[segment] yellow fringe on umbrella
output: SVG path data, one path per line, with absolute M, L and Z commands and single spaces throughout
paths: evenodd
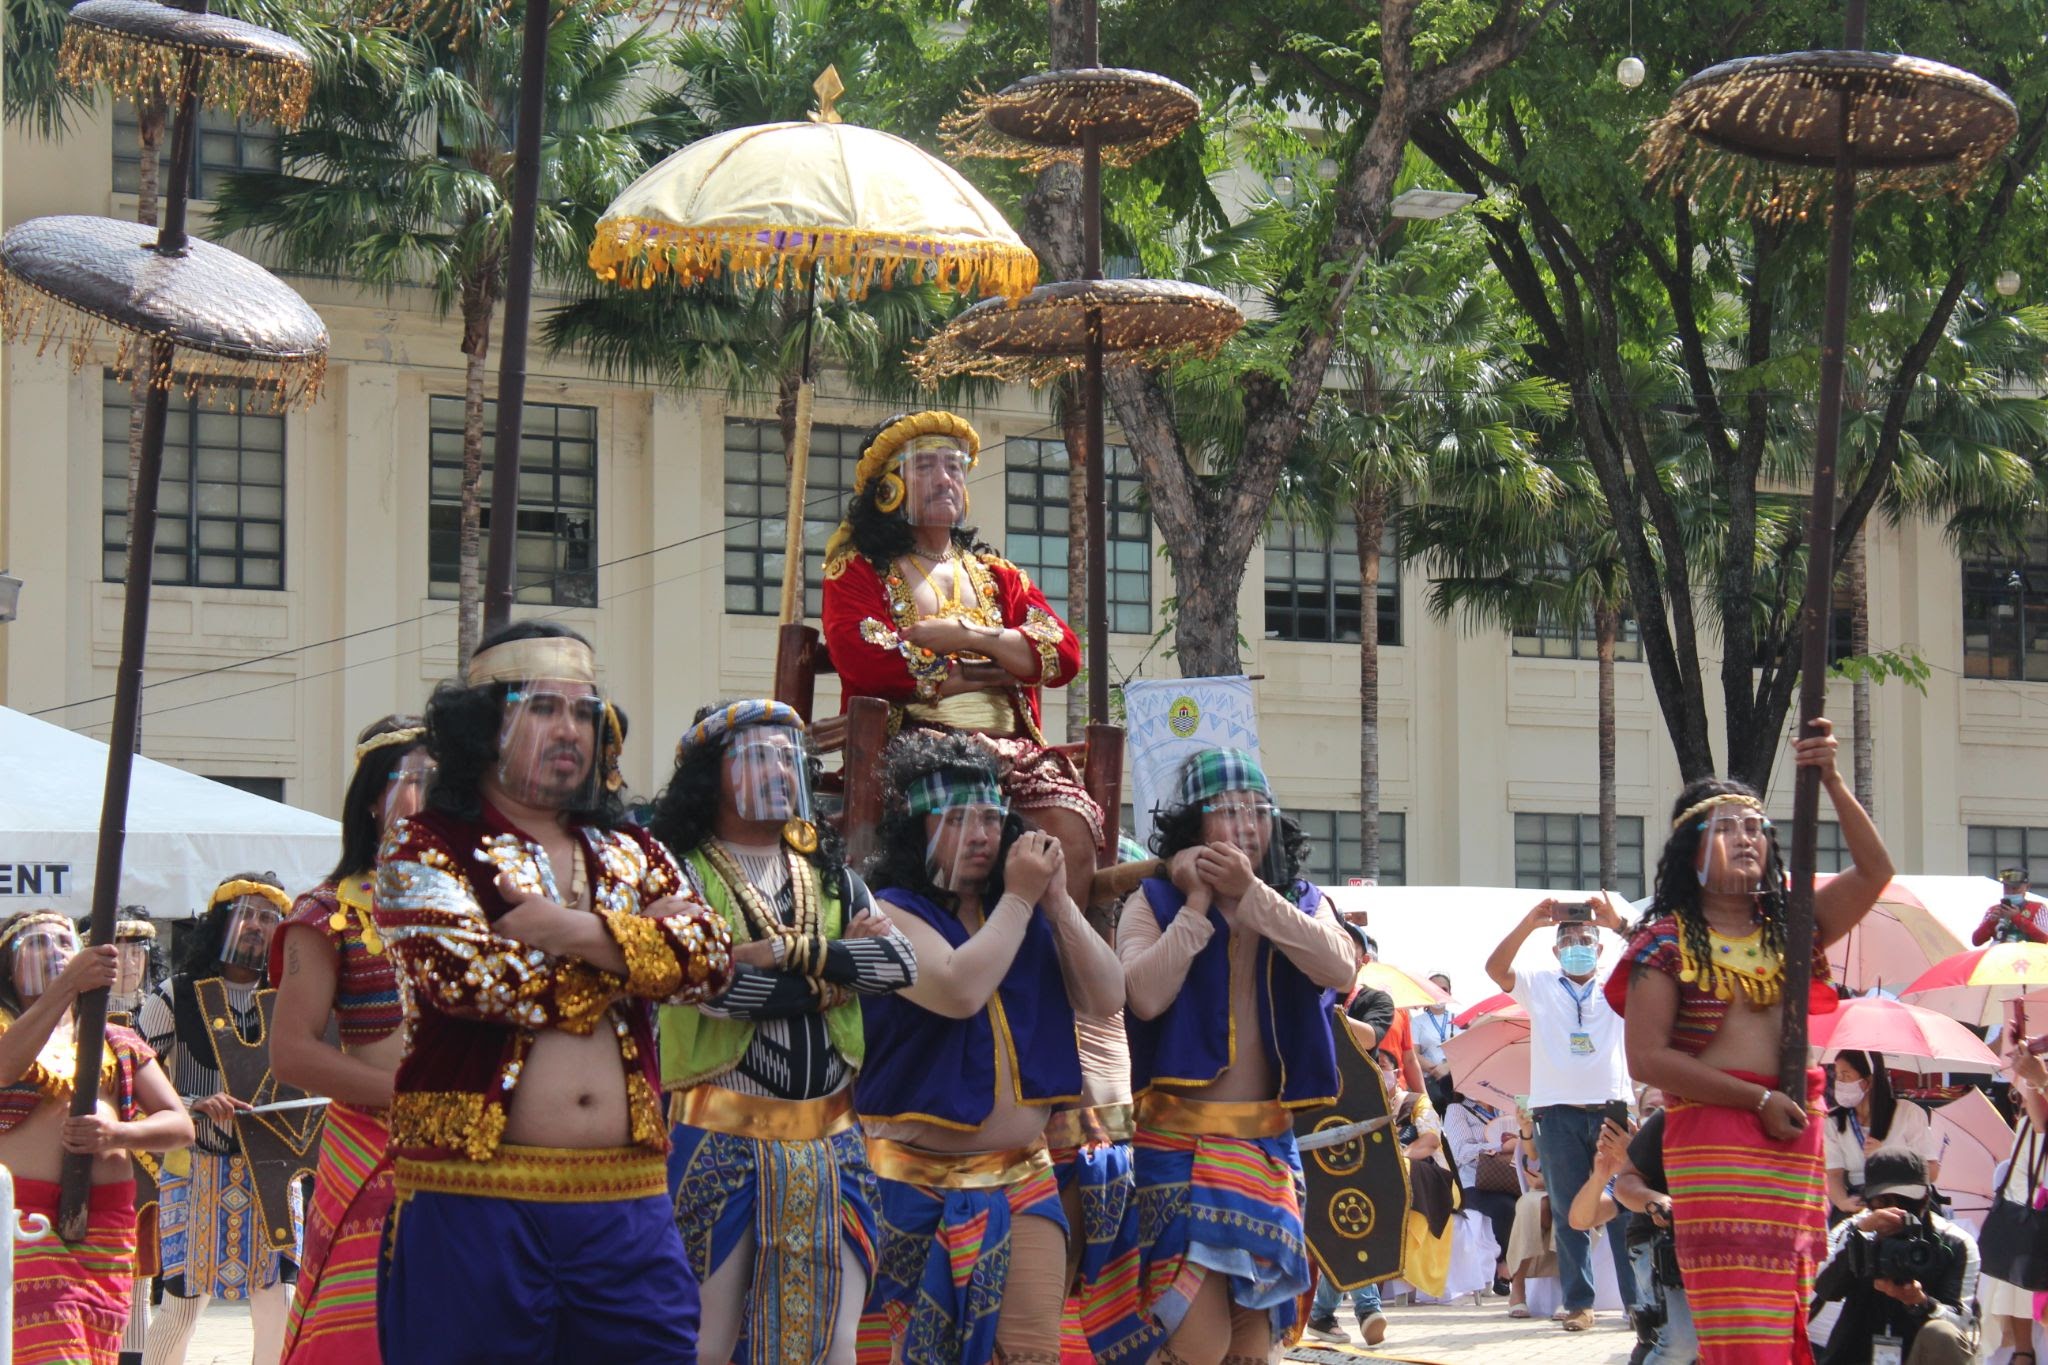
M 277 358 L 213 353 L 176 337 L 165 338 L 139 333 L 120 323 L 45 292 L 10 271 L 0 270 L 0 334 L 10 341 L 34 344 L 38 358 L 53 349 L 67 354 L 74 372 L 93 364 L 104 364 L 120 378 L 132 383 L 138 370 L 148 366 L 156 342 L 167 339 L 175 346 L 172 374 L 150 376 L 156 386 L 181 390 L 187 398 L 220 397 L 250 384 L 275 412 L 309 405 L 320 397 L 329 356 L 326 349 Z
M 301 124 L 308 110 L 313 74 L 309 62 L 248 52 L 231 56 L 207 45 L 176 45 L 73 21 L 67 24 L 59 55 L 59 77 L 73 86 L 107 88 L 134 99 L 167 107 L 175 104 L 185 61 L 197 57 L 203 64 L 200 86 L 201 103 L 235 116 L 271 122 L 288 130 Z
M 861 298 L 878 285 L 886 287 L 902 275 L 906 283 L 927 282 L 952 293 L 1020 299 L 1036 287 L 1040 264 L 1028 248 L 984 241 L 962 243 L 933 238 L 785 226 L 750 226 L 742 228 L 686 228 L 651 220 L 623 218 L 599 222 L 587 262 L 600 279 L 629 288 L 648 288 L 668 277 L 688 287 L 722 272 L 748 278 L 753 285 L 782 287 L 797 284 L 813 262 L 819 266 L 819 290 L 828 297 Z

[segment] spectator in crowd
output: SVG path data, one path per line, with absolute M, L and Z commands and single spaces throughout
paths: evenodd
M 1445 1156 L 1441 1121 L 1423 1092 L 1408 1090 L 1400 1084 L 1400 1069 L 1392 1058 L 1382 1054 L 1381 1062 L 1393 1108 L 1396 1141 L 1407 1164 L 1412 1200 L 1405 1231 L 1402 1277 L 1420 1293 L 1440 1298 L 1447 1287 L 1451 1267 L 1453 1218 L 1459 1208 L 1457 1184 Z
M 1442 1045 L 1461 1031 L 1452 1019 L 1450 1005 L 1446 1002 L 1411 1011 L 1411 1022 L 1417 1057 L 1432 1103 L 1447 1115 L 1453 1103 L 1453 1077 Z M 1429 980 L 1448 996 L 1450 992 L 1450 979 L 1445 974 L 1436 973 Z
M 2028 1197 L 2029 1172 L 2043 1162 L 2048 1128 L 2048 1061 L 2018 1045 L 2022 1040 L 2015 1036 L 2009 1064 L 2012 1074 L 2012 1090 L 2028 1121 L 2018 1136 L 1996 1182 L 1998 1196 L 2024 1204 Z M 1987 1362 L 2001 1350 L 2011 1348 L 2008 1365 L 2035 1365 L 2033 1337 L 2037 1313 L 2035 1292 L 1987 1273 L 1979 1274 L 1977 1300 L 1982 1327 L 1981 1353 Z
M 1979 1272 L 1979 1252 L 1970 1232 L 1932 1211 L 1933 1187 L 1923 1158 L 1911 1149 L 1887 1148 L 1872 1154 L 1867 1163 L 1863 1209 L 1830 1232 L 1828 1257 L 1814 1281 L 1815 1308 L 1839 1300 L 1843 1305 L 1840 1317 L 1816 1358 L 1820 1365 L 1866 1365 L 1888 1359 L 1908 1365 L 1965 1365 L 1975 1359 L 1973 1309 Z M 1903 1259 L 1888 1259 L 1881 1248 L 1888 1243 L 1911 1250 L 1928 1268 L 1920 1278 L 1889 1274 Z
M 1553 1203 L 1568 1208 L 1591 1173 L 1604 1109 L 1610 1103 L 1629 1100 L 1632 1092 L 1624 1059 L 1622 1021 L 1596 982 L 1602 929 L 1622 935 L 1626 927 L 1609 899 L 1603 894 L 1584 909 L 1547 899 L 1534 906 L 1494 949 L 1485 966 L 1490 978 L 1527 1010 L 1530 1022 L 1531 1074 L 1530 1104 L 1536 1118 L 1536 1137 Z M 1584 1331 L 1595 1325 L 1591 1237 L 1562 1223 L 1555 1230 L 1563 1293 L 1561 1326 L 1567 1331 Z M 1519 971 L 1513 963 L 1524 942 L 1537 930 L 1554 926 L 1556 970 Z M 1624 1302 L 1634 1300 L 1633 1278 L 1620 1228 L 1613 1228 L 1608 1237 Z
M 1540 1158 L 1534 1139 L 1533 1117 L 1526 1106 L 1517 1106 L 1518 1131 L 1513 1150 L 1521 1187 L 1506 1257 L 1510 1283 L 1509 1317 L 1520 1319 L 1530 1317 L 1526 1294 L 1528 1280 L 1556 1276 L 1557 1264 L 1552 1231 L 1552 1215 Z
M 2044 903 L 2029 896 L 2030 876 L 2026 868 L 2006 868 L 1999 873 L 2002 886 L 2002 897 L 1990 906 L 1972 937 L 1972 944 L 1979 946 L 1994 942 L 2048 942 L 2048 928 L 2042 924 Z
M 1613 1183 L 1614 1200 L 1633 1214 L 1626 1233 L 1636 1278 L 1637 1296 L 1633 1310 L 1641 1345 L 1630 1365 L 1689 1365 L 1699 1357 L 1699 1343 L 1677 1266 L 1672 1208 L 1663 1158 L 1665 1115 L 1661 1108 L 1646 1109 L 1644 1120 L 1630 1141 Z
M 1515 1117 L 1474 1098 L 1454 1093 L 1453 1102 L 1443 1117 L 1444 1136 L 1457 1170 L 1464 1207 L 1479 1212 L 1490 1222 L 1497 1246 L 1494 1292 L 1509 1293 L 1507 1256 L 1519 1192 L 1514 1173 L 1512 1155 L 1518 1133 Z
M 1940 1138 L 1933 1132 L 1927 1112 L 1914 1102 L 1896 1097 L 1882 1055 L 1845 1050 L 1833 1062 L 1835 1105 L 1823 1129 L 1827 1189 L 1832 1210 L 1831 1223 L 1864 1210 L 1862 1191 L 1866 1157 L 1884 1147 L 1908 1148 L 1919 1153 L 1927 1164 L 1929 1181 L 1939 1181 Z

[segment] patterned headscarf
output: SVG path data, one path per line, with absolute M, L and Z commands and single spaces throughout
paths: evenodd
M 1258 761 L 1249 752 L 1238 749 L 1208 749 L 1196 753 L 1187 760 L 1181 771 L 1180 800 L 1184 806 L 1208 800 L 1226 791 L 1246 790 L 1261 793 L 1271 802 L 1273 795 L 1269 782 Z
M 921 816 L 945 810 L 971 806 L 1003 806 L 1005 802 L 1002 792 L 992 777 L 964 772 L 957 769 L 940 769 L 917 780 L 906 793 L 906 804 L 911 815 Z
M 677 746 L 676 761 L 680 764 L 688 751 L 701 745 L 719 743 L 727 735 L 740 729 L 758 726 L 784 726 L 802 733 L 808 728 L 798 712 L 786 703 L 770 699 L 750 699 L 735 702 L 707 715 L 683 735 Z

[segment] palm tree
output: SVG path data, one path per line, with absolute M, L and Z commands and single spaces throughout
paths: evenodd
M 442 314 L 459 313 L 465 368 L 458 605 L 460 659 L 472 653 L 478 632 L 480 510 L 486 369 L 495 309 L 503 290 L 510 207 L 521 26 L 501 21 L 454 33 L 416 33 L 402 41 L 402 60 L 345 44 L 316 54 L 316 89 L 306 125 L 280 139 L 280 170 L 232 175 L 220 195 L 214 222 L 224 231 L 251 234 L 284 268 L 347 275 L 372 288 L 429 287 Z M 658 74 L 662 39 L 646 28 L 622 31 L 601 15 L 567 7 L 551 29 L 536 268 L 561 279 L 582 278 L 590 222 L 647 164 L 648 152 L 669 140 L 646 84 Z

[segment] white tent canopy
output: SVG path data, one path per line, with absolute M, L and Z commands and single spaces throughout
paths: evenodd
M 120 903 L 145 905 L 154 919 L 181 919 L 196 914 L 221 878 L 241 870 L 274 871 L 293 895 L 323 880 L 339 856 L 339 823 L 137 755 L 130 794 Z M 41 908 L 80 916 L 90 910 L 108 745 L 0 706 L 0 915 Z

